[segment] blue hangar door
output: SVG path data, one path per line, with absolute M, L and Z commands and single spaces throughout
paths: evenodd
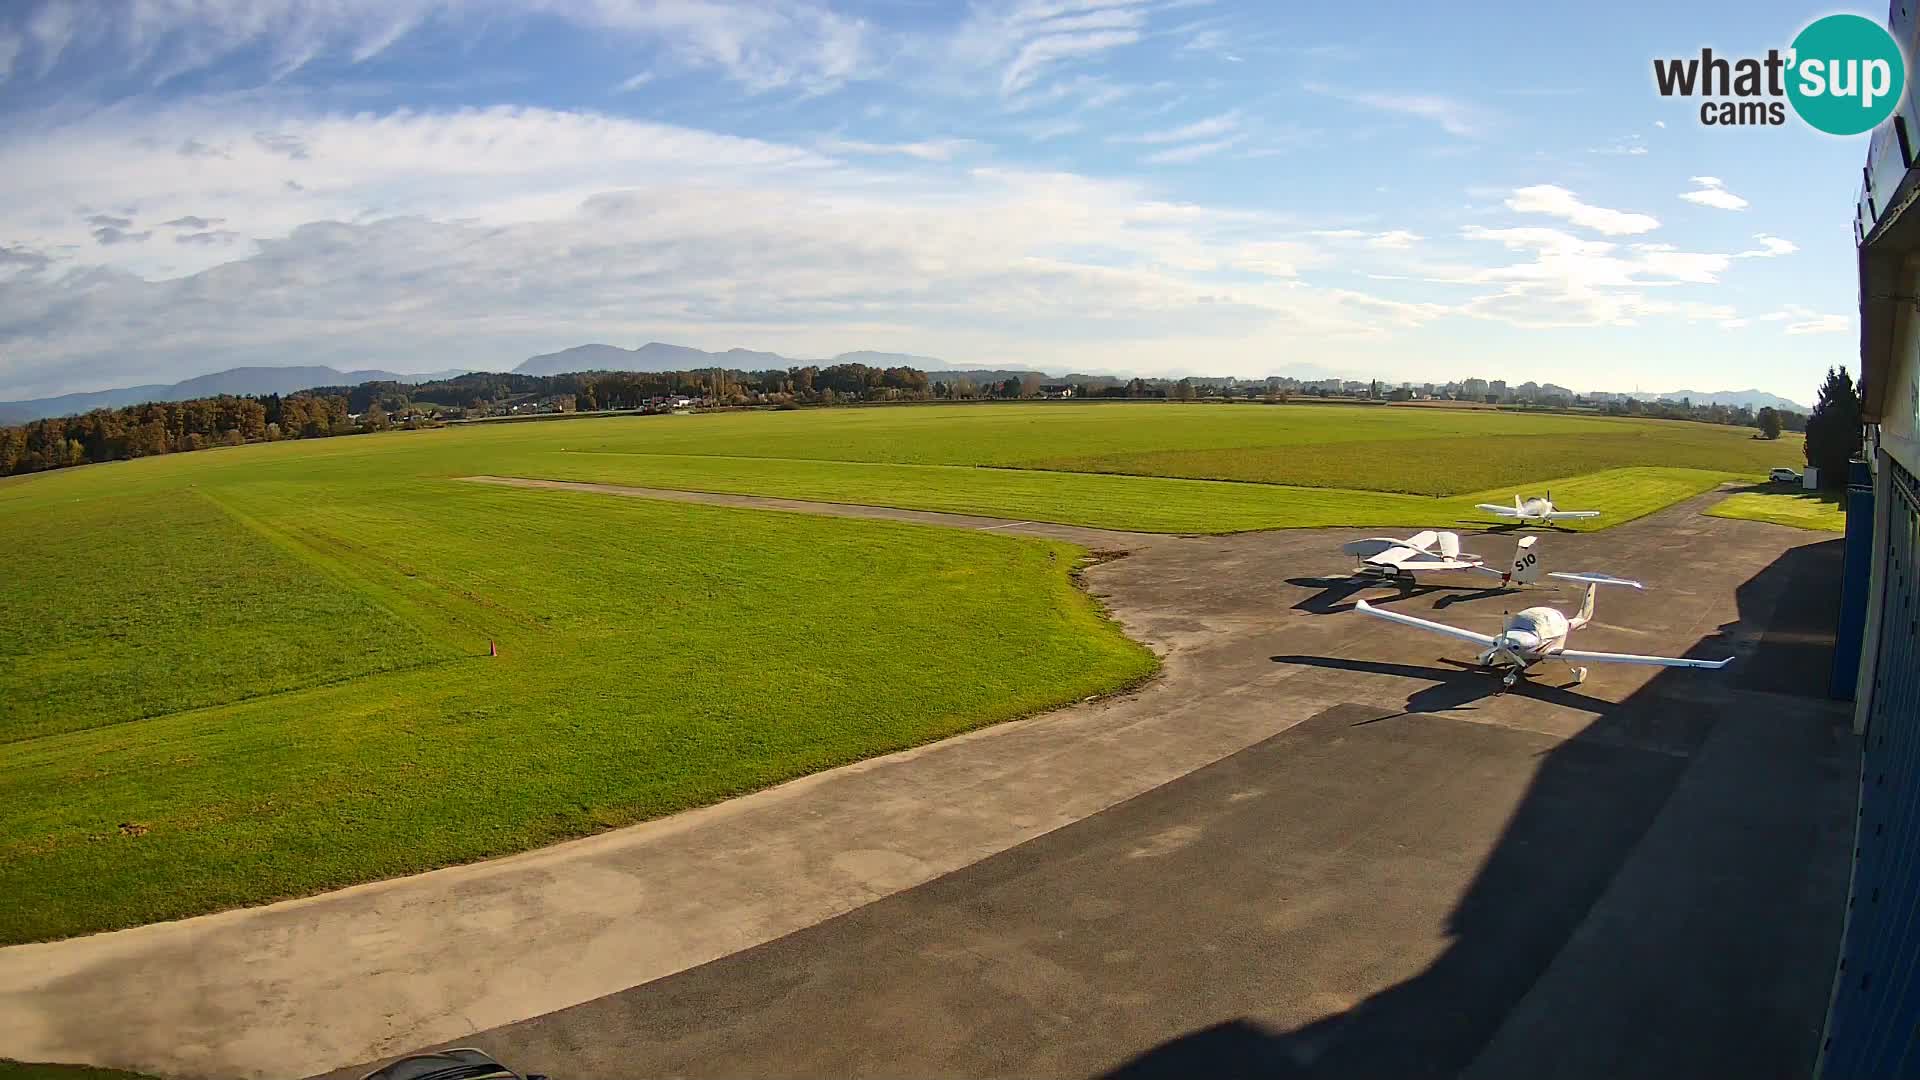
M 1860 811 L 1849 912 L 1820 1069 L 1823 1079 L 1920 1076 L 1920 484 L 1896 463 L 1889 461 L 1891 495 L 1876 670 L 1865 735 Z

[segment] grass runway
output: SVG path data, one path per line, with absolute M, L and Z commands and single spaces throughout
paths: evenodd
M 0 944 L 53 938 L 267 901 L 529 848 L 671 812 L 1130 684 L 1155 666 L 1071 583 L 1079 549 L 1009 535 L 482 486 L 459 478 L 488 473 L 842 501 L 1161 532 L 1222 532 L 1294 526 L 1442 527 L 1484 519 L 1471 505 L 1549 486 L 1563 508 L 1603 510 L 1602 528 L 1798 457 L 1798 443 L 1760 443 L 1741 430 L 1670 422 L 1381 408 L 1073 404 L 882 408 L 527 423 L 259 445 L 96 466 L 0 482 L 0 611 L 0 896 Z

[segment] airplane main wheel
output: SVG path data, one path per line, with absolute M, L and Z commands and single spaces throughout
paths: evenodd
M 1587 676 L 1589 670 L 1585 667 L 1577 667 L 1573 669 L 1574 681 L 1576 685 L 1582 684 Z

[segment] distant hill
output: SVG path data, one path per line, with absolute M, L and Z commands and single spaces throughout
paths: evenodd
M 832 363 L 857 363 L 880 368 L 909 367 L 924 371 L 940 366 L 945 362 L 935 358 L 918 355 L 861 350 L 839 354 L 832 358 Z
M 652 341 L 633 350 L 605 344 L 588 344 L 529 358 L 514 369 L 518 374 L 546 375 L 588 371 L 622 371 L 645 372 L 688 370 L 715 367 L 747 371 L 779 370 L 797 366 L 857 363 L 872 367 L 912 367 L 924 370 L 944 363 L 932 357 L 865 350 L 843 353 L 826 360 L 792 358 L 777 353 L 735 348 L 722 352 L 711 352 L 691 347 Z
M 116 408 L 150 402 L 178 401 L 229 394 L 248 395 L 287 394 L 322 386 L 351 386 L 366 382 L 387 381 L 411 384 L 445 378 L 465 373 L 465 368 L 418 374 L 403 374 L 374 369 L 345 371 L 323 366 L 292 367 L 241 367 L 199 376 L 173 384 L 152 384 L 20 401 L 0 402 L 0 424 L 17 424 L 43 418 L 75 415 L 101 408 Z
M 1773 394 L 1753 389 L 1748 390 L 1709 392 L 1682 390 L 1659 394 L 1657 400 L 1672 401 L 1689 400 L 1696 405 L 1724 405 L 1730 407 L 1748 407 L 1756 411 L 1764 407 L 1788 410 L 1799 413 L 1811 413 L 1811 407 Z
M 1033 377 L 1048 379 L 1054 377 L 1047 373 L 1029 370 L 974 369 L 970 370 L 928 370 L 926 373 L 930 381 L 951 381 L 964 380 L 980 385 L 1005 382 L 1009 378 L 1023 379 Z
M 691 347 L 657 342 L 650 342 L 632 350 L 604 344 L 590 344 L 528 358 L 514 369 L 517 374 L 546 375 L 588 371 L 623 371 L 646 372 L 692 370 L 714 367 L 743 370 L 781 369 L 810 361 L 797 361 L 772 353 L 737 348 L 717 353 Z

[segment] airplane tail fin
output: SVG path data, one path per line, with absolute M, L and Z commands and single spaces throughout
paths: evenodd
M 1514 508 L 1516 515 L 1524 513 L 1524 505 L 1520 494 L 1515 492 L 1514 499 Z
M 1520 538 L 1516 544 L 1513 561 L 1508 574 L 1510 582 L 1521 584 L 1532 584 L 1539 579 L 1542 568 L 1538 553 L 1534 549 L 1539 538 L 1535 535 L 1527 535 Z
M 1598 585 L 1617 585 L 1643 591 L 1644 585 L 1639 581 L 1593 572 L 1555 572 L 1548 573 L 1550 577 L 1582 583 L 1587 586 L 1583 602 L 1577 614 L 1570 618 L 1570 626 L 1577 629 L 1591 621 L 1594 611 L 1594 599 Z

